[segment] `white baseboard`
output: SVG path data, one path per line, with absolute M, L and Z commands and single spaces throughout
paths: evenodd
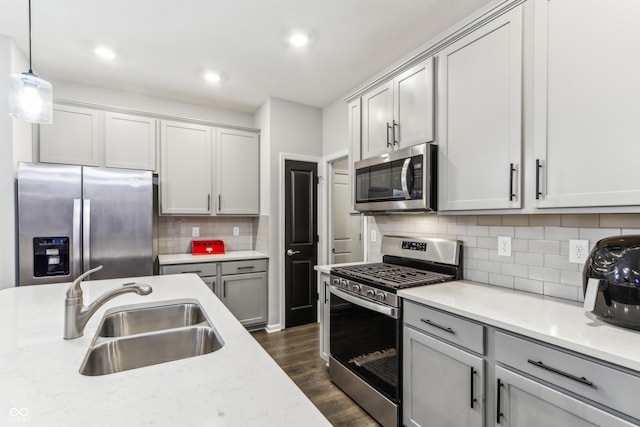
M 282 330 L 282 327 L 280 323 L 272 325 L 267 325 L 265 328 L 265 329 L 267 333 L 271 333 L 278 332 Z

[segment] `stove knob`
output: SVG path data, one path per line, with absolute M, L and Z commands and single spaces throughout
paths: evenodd
M 376 299 L 379 301 L 385 301 L 386 299 L 386 293 L 382 292 L 377 292 L 376 295 Z
M 344 279 L 340 279 L 340 286 L 344 288 L 348 287 L 348 281 Z
M 367 297 L 374 299 L 375 297 L 375 291 L 373 290 L 368 290 L 367 293 Z
M 333 285 L 337 287 L 338 286 L 340 285 L 340 279 L 336 278 L 334 278 L 332 282 Z
M 357 284 L 356 284 L 352 286 L 352 290 L 359 293 L 361 290 L 361 286 Z

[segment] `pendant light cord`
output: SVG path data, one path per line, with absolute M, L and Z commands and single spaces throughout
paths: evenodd
M 32 61 L 31 52 L 32 48 L 31 43 L 32 36 L 31 23 L 31 0 L 28 0 L 28 9 L 29 29 L 29 74 L 33 74 L 32 69 Z

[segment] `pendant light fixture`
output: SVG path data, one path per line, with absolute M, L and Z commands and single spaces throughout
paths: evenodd
M 31 0 L 28 0 L 29 14 L 29 70 L 20 74 L 10 74 L 9 102 L 10 106 L 10 116 L 32 123 L 51 124 L 53 120 L 52 103 L 52 85 L 46 81 L 41 79 L 34 74 L 32 70 L 31 45 Z

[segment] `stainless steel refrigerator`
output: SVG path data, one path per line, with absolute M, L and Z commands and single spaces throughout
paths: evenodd
M 19 252 L 19 286 L 72 281 L 84 272 L 99 265 L 104 265 L 103 269 L 91 275 L 90 279 L 101 279 L 149 275 L 153 274 L 153 192 L 151 172 L 145 171 L 47 164 L 20 163 L 18 171 L 18 230 Z

